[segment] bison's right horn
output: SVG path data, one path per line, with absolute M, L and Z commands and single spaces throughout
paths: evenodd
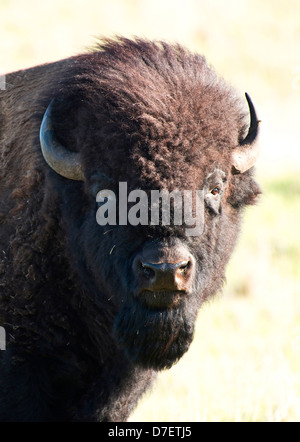
M 256 162 L 260 152 L 259 144 L 257 142 L 260 121 L 257 116 L 255 108 L 251 99 L 249 95 L 245 92 L 246 99 L 248 104 L 250 116 L 250 124 L 247 136 L 241 141 L 239 145 L 234 151 L 232 157 L 232 163 L 236 171 L 240 173 L 243 173 L 252 167 Z
M 52 100 L 49 105 L 44 115 L 40 129 L 40 143 L 43 156 L 48 165 L 56 172 L 66 178 L 74 180 L 83 181 L 84 177 L 82 168 L 82 164 L 80 160 L 79 153 L 70 151 L 58 142 L 55 136 L 51 117 L 54 100 Z

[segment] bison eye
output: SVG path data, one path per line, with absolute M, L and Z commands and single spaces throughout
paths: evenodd
M 213 196 L 214 194 L 214 196 L 219 194 L 221 190 L 219 186 L 217 186 L 213 188 L 210 192 Z

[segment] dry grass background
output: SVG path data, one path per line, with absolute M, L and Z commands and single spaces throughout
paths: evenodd
M 97 36 L 111 37 L 115 35 L 138 36 L 179 42 L 192 50 L 205 54 L 209 62 L 243 94 L 247 90 L 258 105 L 262 121 L 262 154 L 257 167 L 258 177 L 264 191 L 259 205 L 247 211 L 241 240 L 227 271 L 228 282 L 223 292 L 203 308 L 198 317 L 196 336 L 190 350 L 178 364 L 168 371 L 161 373 L 152 391 L 143 398 L 131 418 L 131 422 L 148 421 L 190 422 L 196 421 L 300 421 L 300 413 L 300 159 L 300 3 L 296 0 L 228 0 L 224 3 L 220 0 L 54 0 L 46 2 L 35 0 L 0 0 L 0 72 L 7 72 L 73 55 L 93 45 Z

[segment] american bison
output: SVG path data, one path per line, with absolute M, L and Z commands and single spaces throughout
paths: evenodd
M 225 268 L 236 243 L 244 207 L 255 202 L 261 190 L 253 178 L 253 168 L 257 155 L 258 119 L 250 97 L 242 98 L 210 68 L 203 56 L 194 54 L 178 45 L 135 39 L 118 38 L 101 42 L 90 52 L 63 60 L 12 73 L 6 76 L 6 90 L 1 91 L 0 113 L 1 177 L 1 205 L 0 324 L 6 331 L 6 350 L 0 352 L 0 421 L 125 421 L 155 377 L 157 371 L 171 367 L 187 350 L 193 338 L 195 319 L 200 306 L 220 289 L 224 281 Z M 196 224 L 198 213 L 195 192 L 200 190 L 201 228 L 198 234 L 189 234 L 186 220 L 175 223 L 176 204 L 169 198 L 169 223 L 164 222 L 163 209 L 153 221 L 129 223 L 124 214 L 124 207 L 109 205 L 110 195 L 116 195 L 114 202 L 118 202 L 120 183 L 126 185 L 128 215 L 135 201 L 135 220 L 139 220 L 138 191 L 149 197 L 152 191 L 189 191 L 192 198 L 183 201 L 185 207 L 189 206 Z M 114 223 L 95 219 L 100 208 L 107 214 L 113 206 Z M 161 197 L 156 208 L 162 209 Z

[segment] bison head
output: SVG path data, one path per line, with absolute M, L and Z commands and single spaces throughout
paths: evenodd
M 50 168 L 48 178 L 57 182 L 64 212 L 64 224 L 71 251 L 83 284 L 96 305 L 103 297 L 115 310 L 113 329 L 118 345 L 123 347 L 132 361 L 148 368 L 160 369 L 169 367 L 183 355 L 192 341 L 196 315 L 202 303 L 219 290 L 224 280 L 225 267 L 235 245 L 243 206 L 254 202 L 259 190 L 251 174 L 257 155 L 258 120 L 250 97 L 246 94 L 250 115 L 250 127 L 246 122 L 247 116 L 243 103 L 227 85 L 207 65 L 204 58 L 190 53 L 177 46 L 139 41 L 107 42 L 99 51 L 80 58 L 59 88 L 44 114 L 40 135 L 42 153 Z M 170 224 L 163 222 L 162 215 L 154 225 L 149 217 L 147 223 L 120 222 L 120 182 L 126 183 L 128 192 L 143 191 L 149 198 L 152 190 L 202 192 L 201 206 L 202 232 L 188 236 L 186 223 L 175 223 L 176 204 L 170 205 Z M 96 219 L 99 202 L 97 195 L 105 189 L 106 193 L 100 204 L 107 204 L 112 194 L 117 196 L 113 199 L 116 222 L 100 226 Z M 198 215 L 194 199 L 184 205 L 191 204 L 195 222 Z

